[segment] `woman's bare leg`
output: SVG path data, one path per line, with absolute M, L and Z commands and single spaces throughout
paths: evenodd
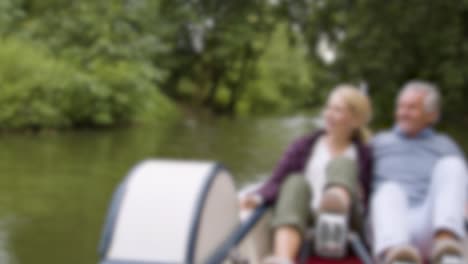
M 296 257 L 297 256 L 301 246 L 302 239 L 301 235 L 297 229 L 293 227 L 287 226 L 283 226 L 276 229 L 274 235 L 274 255 L 276 257 L 294 262 Z

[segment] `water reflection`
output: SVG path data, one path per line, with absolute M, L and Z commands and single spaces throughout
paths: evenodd
M 11 223 L 15 222 L 15 217 L 13 216 L 8 216 L 1 219 L 0 220 L 0 263 L 17 263 L 11 255 L 10 253 L 9 240 L 9 233 Z
M 106 131 L 87 131 L 37 135 L 0 135 L 0 235 L 0 263 L 43 264 L 80 264 L 97 262 L 97 248 L 103 221 L 111 195 L 117 184 L 131 167 L 139 161 L 151 157 L 209 160 L 218 160 L 227 166 L 236 178 L 237 183 L 242 184 L 268 175 L 287 144 L 294 138 L 312 129 L 315 123 L 315 119 L 305 116 L 298 116 L 289 118 L 273 118 L 257 120 L 203 119 L 190 119 L 169 127 L 148 126 Z M 460 142 L 464 136 L 459 134 L 457 138 Z
M 239 184 L 267 174 L 291 138 L 303 133 L 313 125 L 306 116 L 297 119 L 229 120 L 194 119 L 163 128 L 158 126 L 129 128 L 112 131 L 86 131 L 57 134 L 27 135 L 0 135 L 0 211 L 0 219 L 13 214 L 16 218 L 4 228 L 8 236 L 0 237 L 4 243 L 9 257 L 0 263 L 32 263 L 36 264 L 67 263 L 72 264 L 97 263 L 96 251 L 103 221 L 111 194 L 117 184 L 134 164 L 149 157 L 210 160 L 218 160 L 232 170 Z

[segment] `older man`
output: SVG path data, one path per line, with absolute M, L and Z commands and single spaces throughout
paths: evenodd
M 435 86 L 425 81 L 412 81 L 405 85 L 399 94 L 396 110 L 396 125 L 392 130 L 378 134 L 373 142 L 375 164 L 373 169 L 374 179 L 374 191 L 371 203 L 371 216 L 373 231 L 374 253 L 379 263 L 422 263 L 422 259 L 428 259 L 430 263 L 457 264 L 468 263 L 463 257 L 462 242 L 465 236 L 464 225 L 464 208 L 467 195 L 468 175 L 462 152 L 448 136 L 435 132 L 431 127 L 439 119 L 439 106 L 440 96 Z

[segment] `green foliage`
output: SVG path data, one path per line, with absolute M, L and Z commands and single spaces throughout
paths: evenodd
M 278 113 L 285 113 L 308 106 L 311 102 L 314 95 L 314 91 L 310 71 L 311 67 L 307 61 L 307 50 L 302 41 L 298 41 L 295 45 L 290 44 L 288 40 L 288 32 L 286 24 L 280 24 L 272 35 L 269 45 L 264 54 L 259 58 L 258 67 L 253 81 L 249 83 L 245 94 L 242 99 L 242 113 L 250 112 L 255 114 Z M 296 33 L 296 38 L 301 38 Z
M 186 99 L 191 103 L 196 104 L 200 103 L 218 113 L 225 114 L 236 114 L 238 110 L 238 104 L 241 103 L 245 106 L 249 97 L 244 95 L 253 87 L 249 84 L 255 79 L 254 75 L 258 66 L 258 60 L 269 46 L 270 37 L 274 30 L 276 22 L 276 8 L 265 1 L 254 1 L 248 0 L 236 1 L 231 0 L 227 1 L 201 1 L 197 2 L 169 1 L 163 1 L 162 6 L 169 10 L 173 10 L 171 18 L 167 17 L 171 24 L 179 24 L 181 29 L 177 37 L 178 46 L 174 46 L 169 55 L 172 59 L 172 63 L 168 64 L 169 70 L 169 76 L 165 81 L 163 86 L 166 92 L 174 97 Z M 243 106 L 243 112 L 248 109 Z
M 165 75 L 164 69 L 157 67 L 158 54 L 165 52 L 167 48 L 158 37 L 164 37 L 164 32 L 157 32 L 158 17 L 154 11 L 158 11 L 158 3 L 150 0 L 143 5 L 138 1 L 79 1 L 71 3 L 54 0 L 43 1 L 33 0 L 7 0 L 0 3 L 0 37 L 4 39 L 0 43 L 0 100 L 2 110 L 0 114 L 0 127 L 7 128 L 94 126 L 106 126 L 176 117 L 176 110 L 171 101 L 159 92 L 157 85 Z
M 392 114 L 396 92 L 403 83 L 411 79 L 419 78 L 432 81 L 439 85 L 445 98 L 445 117 L 454 117 L 458 119 L 465 110 L 464 102 L 468 99 L 467 80 L 468 65 L 465 63 L 468 58 L 468 35 L 466 29 L 468 25 L 468 3 L 438 0 L 430 1 L 392 1 L 383 3 L 376 1 L 365 0 L 363 1 L 322 1 L 311 7 L 308 23 L 321 26 L 308 28 L 307 34 L 310 45 L 315 45 L 320 37 L 327 36 L 337 51 L 337 59 L 332 65 L 323 65 L 331 73 L 326 79 L 330 85 L 344 80 L 365 81 L 369 84 L 370 90 L 377 112 L 376 117 L 380 120 L 389 120 Z
M 21 1 L 19 0 L 4 0 L 0 1 L 0 35 L 4 34 L 12 30 L 12 29 L 14 25 L 18 20 L 24 16 L 24 14 L 21 9 L 20 7 Z
M 37 0 L 29 0 L 28 17 L 24 22 L 24 31 L 32 37 L 46 43 L 56 53 L 83 64 L 87 63 L 96 58 L 105 59 L 109 61 L 123 60 L 140 61 L 147 61 L 154 58 L 160 52 L 164 52 L 167 48 L 159 39 L 163 34 L 154 26 L 160 22 L 157 18 L 158 5 L 156 1 L 144 1 L 143 5 L 136 1 L 122 1 L 118 0 L 102 1 L 78 1 L 66 4 L 61 1 L 52 1 L 53 4 Z
M 154 87 L 151 75 L 134 65 L 125 62 L 109 65 L 96 62 L 92 64 L 88 71 L 83 71 L 61 59 L 55 58 L 45 50 L 30 42 L 5 39 L 0 42 L 0 104 L 0 128 L 27 128 L 85 126 L 93 125 L 102 126 L 134 121 L 161 118 L 174 111 L 171 105 Z
M 300 108 L 309 103 L 312 85 L 303 45 L 289 43 L 292 34 L 288 29 L 280 6 L 262 0 L 196 1 L 123 1 L 119 0 L 97 1 L 88 0 L 69 2 L 57 0 L 7 0 L 0 6 L 4 11 L 0 18 L 6 25 L 0 29 L 0 36 L 7 38 L 10 45 L 25 49 L 27 54 L 37 47 L 38 53 L 34 53 L 29 62 L 20 51 L 9 54 L 20 67 L 26 67 L 28 73 L 39 67 L 44 72 L 23 82 L 1 82 L 11 90 L 24 90 L 26 94 L 34 94 L 38 88 L 44 96 L 37 99 L 39 106 L 31 110 L 34 114 L 27 115 L 14 112 L 0 122 L 2 127 L 57 127 L 119 124 L 148 119 L 152 116 L 162 117 L 175 111 L 170 102 L 159 93 L 159 88 L 174 101 L 206 107 L 220 114 L 262 114 L 275 112 L 280 113 Z M 60 97 L 60 103 L 54 103 L 54 96 Z M 283 24 L 277 31 L 278 22 Z
M 384 4 L 371 0 L 349 1 L 332 0 L 328 1 L 206 0 L 195 1 L 167 0 L 154 1 L 144 0 L 74 1 L 50 0 L 5 0 L 0 2 L 0 37 L 3 48 L 0 82 L 3 112 L 0 121 L 0 127 L 34 127 L 103 126 L 167 117 L 176 112 L 173 102 L 207 108 L 220 115 L 247 115 L 291 112 L 303 108 L 314 108 L 320 105 L 331 88 L 340 82 L 367 83 L 376 107 L 376 118 L 383 121 L 390 119 L 396 92 L 405 81 L 420 77 L 435 82 L 441 86 L 449 116 L 457 116 L 464 111 L 464 101 L 468 99 L 467 78 L 468 67 L 465 62 L 468 55 L 468 3 L 437 0 L 429 2 L 420 0 L 408 1 L 399 0 Z M 336 59 L 327 62 L 317 48 L 325 42 L 335 51 Z

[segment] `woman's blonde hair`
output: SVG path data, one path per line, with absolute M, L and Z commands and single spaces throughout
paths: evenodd
M 357 130 L 353 136 L 364 142 L 366 142 L 370 139 L 371 135 L 371 131 L 367 126 L 371 120 L 372 116 L 372 109 L 369 97 L 362 91 L 352 85 L 346 84 L 342 84 L 335 87 L 330 94 L 330 97 L 334 95 L 338 95 L 344 100 L 347 105 L 359 122 L 359 126 Z

